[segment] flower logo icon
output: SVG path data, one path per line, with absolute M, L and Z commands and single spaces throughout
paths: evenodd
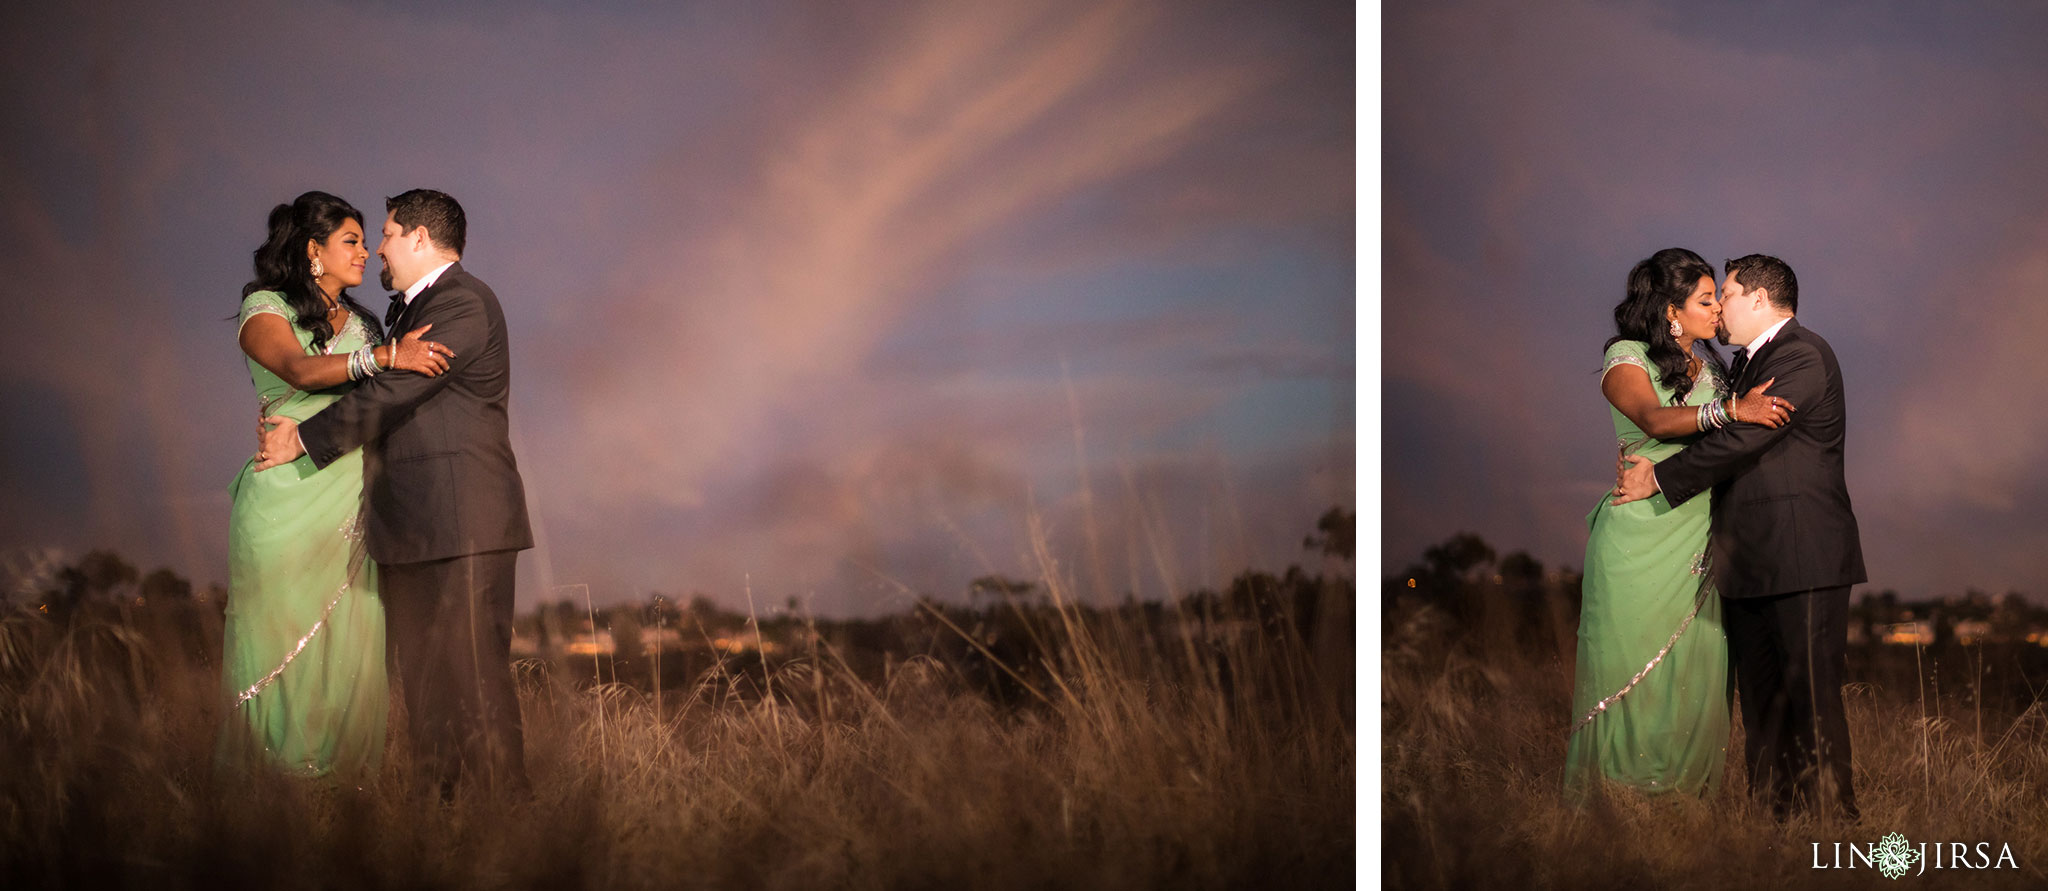
M 1895 880 L 1904 874 L 1913 863 L 1921 859 L 1921 853 L 1912 847 L 1903 835 L 1894 832 L 1885 836 L 1874 850 L 1872 859 L 1880 872 L 1888 878 Z

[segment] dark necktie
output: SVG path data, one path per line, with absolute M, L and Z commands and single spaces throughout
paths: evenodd
M 397 317 L 406 313 L 406 293 L 400 292 L 391 294 L 391 309 L 385 309 L 385 337 L 390 338 L 397 338 Z M 1736 351 L 1737 356 L 1741 356 L 1741 350 Z
M 1736 382 L 1740 381 L 1747 364 L 1749 358 L 1746 347 L 1739 347 L 1735 350 L 1731 372 L 1731 387 Z

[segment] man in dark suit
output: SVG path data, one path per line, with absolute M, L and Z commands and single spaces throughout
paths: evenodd
M 1850 741 L 1842 694 L 1850 587 L 1867 579 L 1844 473 L 1845 400 L 1841 370 L 1828 342 L 1796 321 L 1797 283 L 1790 266 L 1771 256 L 1751 255 L 1727 262 L 1722 298 L 1723 323 L 1729 342 L 1741 343 L 1733 368 L 1733 392 L 1745 392 L 1761 383 L 1795 407 L 1789 422 L 1776 428 L 1736 423 L 1713 430 L 1677 455 L 1656 464 L 1631 456 L 1614 503 L 1638 500 L 1660 491 L 1675 506 L 1712 487 L 1713 576 L 1724 600 L 1724 625 L 1741 696 L 1746 760 L 1752 790 L 1781 818 L 1794 809 L 1833 806 L 1851 822 L 1859 817 L 1851 783 Z
M 390 371 L 373 374 L 342 399 L 295 427 L 289 418 L 269 418 L 258 470 L 290 462 L 303 452 L 322 468 L 355 447 L 364 447 L 368 552 L 379 564 L 390 660 L 403 692 L 410 738 L 427 779 L 447 798 L 460 777 L 518 793 L 527 790 L 518 700 L 508 664 L 517 551 L 533 546 L 521 481 L 508 438 L 510 363 L 505 319 L 493 291 L 460 265 L 467 221 L 459 204 L 445 193 L 415 189 L 388 200 L 379 254 L 386 288 L 397 288 L 386 322 L 391 339 L 430 324 L 432 337 L 452 351 L 447 372 L 433 377 Z

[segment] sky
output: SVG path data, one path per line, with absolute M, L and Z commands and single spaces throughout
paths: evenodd
M 1524 550 L 1549 565 L 1582 565 L 1588 514 L 1612 482 L 1613 426 L 1598 387 L 1601 352 L 1630 267 L 1663 247 L 1689 247 L 1720 268 L 1726 259 L 1759 252 L 1786 260 L 1800 282 L 1800 322 L 1829 340 L 1841 364 L 1847 399 L 1847 478 L 1873 591 L 1891 588 L 1910 598 L 2018 590 L 2048 604 L 2047 412 L 2035 403 L 2048 379 L 2039 344 L 2048 333 L 2048 61 L 2036 42 L 2048 29 L 2048 7 L 2023 3 L 1880 2 L 1852 4 L 1635 3 L 1447 1 L 1386 3 L 1383 21 L 1382 347 L 1381 547 L 1390 572 L 1458 531 L 1478 532 L 1501 553 Z
M 919 593 L 958 599 L 977 575 L 1069 579 L 1082 597 L 1155 596 L 1312 560 L 1301 541 L 1330 506 L 1356 509 L 1356 68 L 1352 10 L 1344 5 L 1028 1 L 991 4 L 218 3 L 170 9 L 53 2 L 14 10 L 0 44 L 0 301 L 9 338 L 0 369 L 0 550 L 10 566 L 104 547 L 205 583 L 226 581 L 227 485 L 253 451 L 255 399 L 231 321 L 270 207 L 311 188 L 342 195 L 377 225 L 385 197 L 419 186 L 454 194 L 470 219 L 465 265 L 499 294 L 510 326 L 512 435 L 539 544 L 519 560 L 519 606 L 568 597 L 613 602 L 661 593 L 849 616 L 901 610 Z M 382 313 L 375 282 L 353 294 Z

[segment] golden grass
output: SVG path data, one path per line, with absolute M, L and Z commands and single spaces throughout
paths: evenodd
M 1160 628 L 1063 600 L 1033 632 L 1045 645 L 1039 666 L 1010 666 L 1042 681 L 1043 702 L 997 707 L 954 665 L 918 655 L 895 661 L 884 677 L 864 678 L 827 644 L 765 668 L 772 696 L 735 662 L 706 673 L 695 688 L 652 694 L 617 684 L 577 687 L 564 666 L 533 659 L 518 665 L 533 800 L 506 801 L 466 795 L 445 806 L 398 783 L 408 763 L 401 733 L 376 780 L 358 788 L 272 776 L 232 777 L 211 770 L 218 702 L 218 619 L 202 605 L 171 622 L 165 608 L 84 611 L 64 622 L 20 612 L 0 620 L 0 886 L 942 888 L 1348 886 L 1353 878 L 1355 745 L 1352 724 L 1349 583 L 1322 614 L 1345 629 L 1312 646 L 1283 621 L 1251 626 L 1184 617 Z M 199 617 L 200 634 L 164 630 Z
M 1542 644 L 1511 644 L 1509 635 L 1453 627 L 1443 612 L 1411 601 L 1387 611 L 1381 664 L 1383 877 L 1388 888 L 1682 888 L 1881 887 L 1889 882 L 1873 868 L 1815 870 L 1813 843 L 1821 843 L 1822 863 L 1832 862 L 1835 842 L 1867 844 L 1896 831 L 1912 842 L 1951 842 L 2009 844 L 2019 869 L 1932 869 L 1898 879 L 1932 887 L 2041 887 L 2048 882 L 2048 704 L 2037 701 L 2015 714 L 1996 715 L 1916 691 L 1853 683 L 1846 689 L 1853 748 L 1853 769 L 1862 821 L 1853 826 L 1798 817 L 1780 825 L 1749 799 L 1740 755 L 1742 731 L 1737 713 L 1725 784 L 1711 800 L 1648 799 L 1624 792 L 1603 797 L 1582 811 L 1566 808 L 1560 795 L 1574 660 L 1568 631 Z

